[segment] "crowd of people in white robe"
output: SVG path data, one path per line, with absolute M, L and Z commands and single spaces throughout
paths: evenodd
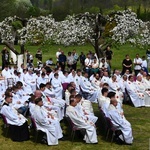
M 83 72 L 78 68 L 76 72 L 73 68 L 68 72 L 66 71 L 62 72 L 60 66 L 58 69 L 54 69 L 49 73 L 43 68 L 37 71 L 32 69 L 25 69 L 23 65 L 19 68 L 12 68 L 10 69 L 7 65 L 2 71 L 2 76 L 0 82 L 0 91 L 1 109 L 1 113 L 5 115 L 8 123 L 18 126 L 22 126 L 13 118 L 17 119 L 20 114 L 25 120 L 23 116 L 28 108 L 30 113 L 30 114 L 35 120 L 38 129 L 39 129 L 46 133 L 46 137 L 48 145 L 57 145 L 59 139 L 63 138 L 63 133 L 60 124 L 60 122 L 66 114 L 78 128 L 85 129 L 84 139 L 86 143 L 98 143 L 95 124 L 98 118 L 94 114 L 92 103 L 98 103 L 99 107 L 103 110 L 106 116 L 110 118 L 114 126 L 122 131 L 127 144 L 132 144 L 133 140 L 132 133 L 132 129 L 130 123 L 126 119 L 123 112 L 122 106 L 123 102 L 126 102 L 126 98 L 129 96 L 132 102 L 135 107 L 143 107 L 141 106 L 150 107 L 150 76 L 142 70 L 140 72 L 137 76 L 136 81 L 133 75 L 126 72 L 121 77 L 119 70 L 115 70 L 111 77 L 109 75 L 106 64 L 106 68 L 103 68 L 103 74 L 96 72 L 89 77 L 89 72 Z M 6 101 L 6 97 L 12 96 L 12 103 Z M 11 109 L 3 106 L 3 102 L 9 103 L 8 107 L 11 107 Z M 8 109 L 14 113 L 10 116 L 6 113 Z M 89 70 L 87 59 L 85 59 L 85 65 Z M 13 85 L 10 89 L 10 82 L 12 86 Z M 9 80 L 12 78 L 14 80 Z

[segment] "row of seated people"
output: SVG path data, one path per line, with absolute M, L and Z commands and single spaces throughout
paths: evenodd
M 100 74 L 97 73 L 88 78 L 88 74 L 86 72 L 82 74 L 82 71 L 78 68 L 76 72 L 73 68 L 69 74 L 67 71 L 62 72 L 60 67 L 51 71 L 50 73 L 43 69 L 41 71 L 33 72 L 33 70 L 28 70 L 24 69 L 20 70 L 14 70 L 14 73 L 6 66 L 2 72 L 2 76 L 6 79 L 10 77 L 14 78 L 16 82 L 19 81 L 23 83 L 24 89 L 27 93 L 31 94 L 35 92 L 35 90 L 40 87 L 38 86 L 42 83 L 46 84 L 47 82 L 51 82 L 51 87 L 54 92 L 56 97 L 61 99 L 64 98 L 64 91 L 65 91 L 68 84 L 73 83 L 77 92 L 78 93 L 82 93 L 86 99 L 91 100 L 89 101 L 97 103 L 97 101 L 101 92 L 100 92 L 103 84 L 106 83 L 109 85 L 109 91 L 112 91 L 116 93 L 116 96 L 117 100 L 123 102 L 123 100 L 126 100 L 127 93 L 130 97 L 132 102 L 135 107 L 139 107 L 144 106 L 149 107 L 150 105 L 150 96 L 149 92 L 150 86 L 150 82 L 149 80 L 150 76 L 148 75 L 142 69 L 140 72 L 137 76 L 135 81 L 135 76 L 134 76 L 128 72 L 126 72 L 122 77 L 117 69 L 111 77 L 109 76 L 107 71 L 104 71 L 102 76 L 100 78 Z M 2 93 L 0 96 L 3 94 L 6 89 L 4 85 L 4 80 L 0 80 L 0 88 L 1 88 L 0 92 Z
M 58 139 L 62 138 L 62 132 L 59 121 L 63 119 L 64 115 L 64 106 L 65 102 L 61 99 L 59 99 L 59 100 L 55 98 L 50 96 L 52 91 L 48 89 L 45 84 L 40 84 L 40 90 L 36 90 L 29 103 L 29 109 L 31 114 L 34 118 L 36 122 L 38 128 L 43 131 L 46 132 L 47 137 L 46 135 L 48 145 L 57 145 L 58 143 Z M 66 113 L 72 120 L 75 125 L 82 128 L 86 127 L 85 124 L 83 127 L 80 123 L 81 119 L 83 122 L 81 123 L 87 123 L 87 130 L 84 139 L 87 143 L 97 143 L 97 137 L 95 129 L 95 122 L 97 121 L 97 117 L 93 115 L 93 111 L 90 100 L 84 100 L 81 95 L 76 93 L 76 91 L 73 86 L 69 86 L 68 87 L 68 91 L 70 91 L 69 88 L 70 87 L 71 90 L 69 98 L 69 104 L 67 104 L 67 108 Z M 16 86 L 13 90 L 14 91 L 8 90 L 5 93 L 5 101 L 1 110 L 1 113 L 6 116 L 6 118 L 9 124 L 12 125 L 16 127 L 16 134 L 17 132 L 17 128 L 24 126 L 24 124 L 27 119 L 22 116 L 19 112 L 20 108 L 24 107 L 23 106 L 19 107 L 16 107 L 16 104 L 21 104 L 22 99 L 21 98 L 25 96 L 27 96 L 27 92 L 26 95 L 23 90 L 23 86 L 19 81 Z M 24 138 L 24 134 L 21 134 L 22 132 L 18 130 L 19 132 L 18 136 L 22 136 L 19 138 L 15 135 L 11 134 L 12 136 L 12 140 L 17 141 L 15 140 L 21 141 L 21 138 L 23 141 L 22 135 Z M 13 103 L 12 101 L 12 97 L 18 97 L 15 95 L 21 96 L 17 102 L 15 98 Z M 74 114 L 70 115 L 71 111 L 72 105 L 74 106 L 76 111 L 75 110 Z M 18 123 L 18 118 L 22 123 L 22 124 Z M 23 103 L 27 103 L 27 100 L 23 102 Z M 78 103 L 78 106 L 75 105 Z M 28 136 L 28 132 L 26 132 L 27 134 Z M 23 119 L 24 121 L 20 120 Z M 23 110 L 25 109 L 20 109 Z M 92 136 L 91 134 L 92 131 Z

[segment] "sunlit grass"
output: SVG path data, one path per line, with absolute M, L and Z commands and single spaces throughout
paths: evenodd
M 49 146 L 38 143 L 35 144 L 33 140 L 33 134 L 31 134 L 31 139 L 28 141 L 19 143 L 17 142 L 12 142 L 9 138 L 5 138 L 3 134 L 3 130 L 2 126 L 3 124 L 1 118 L 0 121 L 0 150 L 22 150 L 20 149 L 27 150 L 93 150 L 144 150 L 148 150 L 150 147 L 150 142 L 149 144 L 150 138 L 150 108 L 135 108 L 131 106 L 127 105 L 123 105 L 125 115 L 127 119 L 131 124 L 132 125 L 133 133 L 134 140 L 133 145 L 129 146 L 125 145 L 118 145 L 114 143 L 111 146 L 110 140 L 106 141 L 104 136 L 101 133 L 101 127 L 97 125 L 98 131 L 98 139 L 99 143 L 97 145 L 87 144 L 83 143 L 82 139 L 77 139 L 77 136 L 75 139 L 73 143 L 74 144 L 72 144 L 70 136 L 70 132 L 68 132 L 65 122 L 62 122 L 61 124 L 65 134 L 67 135 L 67 140 L 65 141 L 60 141 L 58 146 Z M 121 63 L 124 58 L 126 54 L 129 54 L 132 60 L 138 52 L 141 56 L 145 55 L 146 51 L 131 47 L 130 45 L 125 45 L 120 47 L 118 49 L 113 48 L 113 50 L 114 54 L 112 62 L 112 69 L 116 68 L 121 69 L 122 67 Z M 72 51 L 73 49 L 77 49 L 76 50 L 79 55 L 82 50 L 85 54 L 90 50 L 94 51 L 92 47 L 90 45 L 82 46 L 77 46 L 65 47 L 56 45 L 54 46 L 46 46 L 41 48 L 43 51 L 43 62 L 45 62 L 48 58 L 52 57 L 55 63 L 56 59 L 55 54 L 59 47 L 60 48 L 67 54 L 68 51 Z M 40 46 L 26 46 L 26 47 L 35 57 L 35 53 L 39 47 Z M 93 105 L 96 116 L 99 116 L 99 111 L 97 105 L 98 104 Z M 36 66 L 36 60 L 35 58 L 34 63 Z M 1 44 L 0 46 L 1 50 L 3 47 Z M 17 50 L 20 47 L 16 47 Z M 0 65 L 1 63 L 1 58 L 0 60 Z M 101 122 L 98 123 L 101 124 Z M 79 61 L 78 64 L 79 66 Z

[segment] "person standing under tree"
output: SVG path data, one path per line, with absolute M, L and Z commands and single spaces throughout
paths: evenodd
M 113 54 L 113 52 L 108 45 L 105 52 L 106 58 L 106 60 L 110 67 L 111 69 L 111 62 Z
M 139 56 L 139 54 L 136 54 L 136 58 L 134 58 L 134 66 L 135 64 L 134 68 L 135 76 L 137 76 L 137 75 L 140 71 L 142 67 L 141 68 L 142 60 Z
M 126 71 L 127 70 L 129 70 L 130 74 L 132 73 L 132 60 L 130 58 L 128 54 L 127 54 L 125 58 L 122 63 L 122 68 L 123 66 L 122 70 L 122 74 L 123 76 Z

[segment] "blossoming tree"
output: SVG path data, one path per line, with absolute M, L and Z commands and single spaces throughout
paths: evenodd
M 137 45 L 142 47 L 150 45 L 150 30 L 148 28 L 147 23 L 142 21 L 143 20 L 137 19 L 136 13 L 135 13 L 130 10 L 123 10 L 125 11 L 120 11 L 115 15 L 113 19 L 114 19 L 117 25 L 111 31 L 113 34 L 112 39 L 117 42 L 121 44 L 123 44 L 129 42 L 132 44 Z
M 90 13 L 79 14 L 75 16 L 68 16 L 64 21 L 56 22 L 52 15 L 46 16 L 42 16 L 35 18 L 30 18 L 27 20 L 21 20 L 24 27 L 17 29 L 12 26 L 13 22 L 20 18 L 15 17 L 11 17 L 5 18 L 5 20 L 0 23 L 0 36 L 2 43 L 6 44 L 7 46 L 15 52 L 14 46 L 13 45 L 16 37 L 18 37 L 19 44 L 21 45 L 22 49 L 26 43 L 30 43 L 34 44 L 39 43 L 49 42 L 57 44 L 62 44 L 66 46 L 73 45 L 81 45 L 90 42 L 93 46 L 98 56 L 99 57 L 103 56 L 103 51 L 101 47 L 104 43 L 99 42 L 102 38 L 105 31 L 105 27 L 106 21 L 109 22 L 115 21 L 116 26 L 110 31 L 112 34 L 112 40 L 119 43 L 123 44 L 127 42 L 140 45 L 142 46 L 146 45 L 150 45 L 150 33 L 146 23 L 141 20 L 137 19 L 137 15 L 129 10 L 122 11 L 118 12 L 112 17 L 114 18 L 108 16 L 106 17 L 99 14 L 88 14 Z M 23 53 L 23 49 L 21 52 Z

